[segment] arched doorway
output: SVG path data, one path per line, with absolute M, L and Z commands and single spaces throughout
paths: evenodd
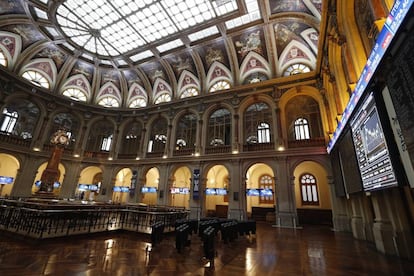
M 205 200 L 205 216 L 213 216 L 221 218 L 227 218 L 228 208 L 228 201 L 229 179 L 229 175 L 228 171 L 226 167 L 222 165 L 216 165 L 209 169 L 207 173 L 207 177 L 206 188 L 204 192 Z
M 91 201 L 95 199 L 96 195 L 100 193 L 102 178 L 102 171 L 99 167 L 95 166 L 91 166 L 83 169 L 81 172 L 78 184 L 75 191 L 75 198 L 82 200 L 91 200 Z
M 276 201 L 275 188 L 274 174 L 272 168 L 266 164 L 262 163 L 256 163 L 249 167 L 246 174 L 246 209 L 248 217 L 253 219 L 262 221 L 267 220 L 274 220 L 275 216 L 274 214 Z
M 131 182 L 132 174 L 132 170 L 128 168 L 123 168 L 117 173 L 114 188 L 113 186 L 112 202 L 124 204 L 128 202 L 129 196 L 129 191 Z
M 187 167 L 184 166 L 177 168 L 173 175 L 173 182 L 170 188 L 170 196 L 169 201 L 171 206 L 178 207 L 183 207 L 189 210 L 190 187 L 191 170 Z
M 327 173 L 324 167 L 318 163 L 313 161 L 304 161 L 297 165 L 294 171 L 295 183 L 295 198 L 299 224 L 317 224 L 332 225 L 332 217 L 330 193 L 329 191 Z
M 13 156 L 6 154 L 0 154 L 0 197 L 6 197 L 10 196 L 17 173 L 17 172 L 20 167 L 20 165 L 17 159 Z
M 159 171 L 155 166 L 147 171 L 146 176 L 145 185 L 141 188 L 142 198 L 141 203 L 143 203 L 149 205 L 156 205 L 157 203 L 157 197 L 158 193 L 157 193 L 159 186 Z

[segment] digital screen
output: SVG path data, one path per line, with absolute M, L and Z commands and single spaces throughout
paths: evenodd
M 260 196 L 260 194 L 259 189 L 247 189 L 246 193 L 248 197 L 249 196 Z
M 142 187 L 141 190 L 142 193 L 155 193 L 157 192 L 156 187 Z
M 78 186 L 78 190 L 80 190 L 84 191 L 89 190 L 89 185 L 85 184 L 79 184 Z
M 227 195 L 227 190 L 222 188 L 217 188 L 216 190 L 216 194 L 219 195 Z
M 189 188 L 181 188 L 177 187 L 173 187 L 170 189 L 170 193 L 173 194 L 189 194 Z
M 367 191 L 375 190 L 398 185 L 397 181 L 390 157 L 384 134 L 373 95 L 371 92 L 359 110 L 351 121 L 352 136 L 364 190 Z
M 14 179 L 13 177 L 1 176 L 0 177 L 0 184 L 10 184 L 12 183 Z
M 128 193 L 129 191 L 129 187 L 125 186 L 121 186 L 121 192 Z
M 260 189 L 260 196 L 266 196 L 264 197 L 268 196 L 272 196 L 273 195 L 273 191 L 270 189 Z
M 90 191 L 98 191 L 99 188 L 98 185 L 92 184 L 87 186 L 90 186 L 88 187 Z
M 121 187 L 119 186 L 114 186 L 113 188 L 113 192 L 121 192 Z
M 216 195 L 217 193 L 216 189 L 214 188 L 208 188 L 205 190 L 205 194 L 208 195 Z

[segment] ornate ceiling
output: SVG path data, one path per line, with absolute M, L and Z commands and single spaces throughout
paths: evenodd
M 317 66 L 322 0 L 199 0 L 185 1 L 147 0 L 143 1 L 123 0 L 112 1 L 98 0 L 69 0 L 63 1 L 41 0 L 0 0 L 0 67 L 16 75 L 21 76 L 52 93 L 65 95 L 76 101 L 82 101 L 107 107 L 137 108 L 185 97 L 201 95 L 214 91 L 256 82 L 260 82 L 315 70 Z

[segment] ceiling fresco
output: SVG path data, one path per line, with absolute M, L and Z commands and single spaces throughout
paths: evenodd
M 0 55 L 4 56 L 7 63 L 4 69 L 20 76 L 27 70 L 36 70 L 50 82 L 49 93 L 62 94 L 67 87 L 76 88 L 84 94 L 87 102 L 108 107 L 138 107 L 152 105 L 160 94 L 167 93 L 171 100 L 182 97 L 183 90 L 195 89 L 195 95 L 206 94 L 217 81 L 227 81 L 231 87 L 283 77 L 289 75 L 288 67 L 300 65 L 310 71 L 315 70 L 317 65 L 321 16 L 324 2 L 319 0 L 210 0 L 174 1 L 174 7 L 167 7 L 165 0 L 148 0 L 144 1 L 120 0 L 115 2 L 103 0 L 90 1 L 0 0 Z M 99 103 L 103 97 L 111 97 L 116 104 Z M 140 98 L 145 102 L 131 106 L 132 99 Z M 85 13 L 83 18 L 68 9 L 73 6 L 80 13 Z M 144 28 L 134 23 L 138 21 L 148 27 Z M 87 11 L 96 6 L 96 11 Z M 293 70 L 296 74 L 303 71 Z M 74 20 L 83 21 L 75 24 Z

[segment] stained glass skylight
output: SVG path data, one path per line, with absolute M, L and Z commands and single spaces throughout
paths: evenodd
M 176 1 L 162 0 L 146 0 L 142 1 L 126 0 L 111 1 L 107 0 L 84 1 L 78 0 L 65 0 L 57 9 L 56 19 L 65 35 L 82 48 L 90 52 L 103 56 L 117 56 L 127 53 L 132 50 L 166 38 L 197 25 L 216 18 L 227 15 L 239 10 L 237 0 L 180 0 Z M 164 51 L 179 46 L 176 42 L 171 44 L 167 42 L 159 46 Z

